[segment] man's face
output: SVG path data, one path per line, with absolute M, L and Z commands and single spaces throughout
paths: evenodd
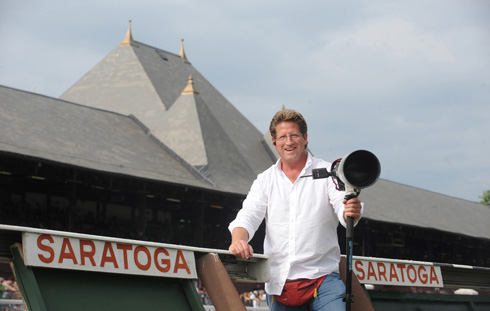
M 306 148 L 307 140 L 307 134 L 302 135 L 297 124 L 289 121 L 285 121 L 277 124 L 276 129 L 276 137 L 272 139 L 275 143 L 275 147 L 280 156 L 282 161 L 289 163 L 294 163 L 301 160 Z

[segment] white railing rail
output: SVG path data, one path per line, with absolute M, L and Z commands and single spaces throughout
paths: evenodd
M 0 299 L 0 305 L 23 305 L 23 300 L 19 299 Z

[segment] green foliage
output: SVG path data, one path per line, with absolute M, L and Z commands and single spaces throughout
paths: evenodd
M 479 202 L 486 205 L 489 205 L 490 207 L 490 190 L 487 190 L 483 192 L 483 195 L 479 196 L 482 200 Z

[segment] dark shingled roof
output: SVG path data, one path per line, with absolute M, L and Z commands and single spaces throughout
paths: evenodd
M 60 98 L 84 105 L 116 112 L 126 115 L 134 115 L 153 135 L 187 163 L 202 171 L 216 186 L 218 190 L 230 192 L 247 193 L 251 182 L 257 175 L 271 165 L 274 161 L 262 142 L 263 135 L 220 93 L 190 64 L 177 55 L 137 42 L 127 45 L 121 45 L 116 48 L 64 94 Z M 189 82 L 191 75 L 195 92 L 182 94 Z
M 190 170 L 183 166 L 153 139 L 131 118 L 117 113 L 100 110 L 52 98 L 0 86 L 0 122 L 1 126 L 0 151 L 13 153 L 101 171 L 122 174 L 204 188 L 215 188 L 209 183 L 201 180 Z
M 405 185 L 381 179 L 376 184 L 371 187 L 361 191 L 360 199 L 366 203 L 366 207 L 364 217 L 374 220 L 419 227 L 430 228 L 475 237 L 490 239 L 490 207 L 485 205 Z

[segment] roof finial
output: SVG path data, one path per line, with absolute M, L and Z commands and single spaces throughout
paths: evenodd
M 286 106 L 282 105 L 282 110 L 285 110 L 285 107 Z
M 189 78 L 188 83 L 186 87 L 182 92 L 182 95 L 187 94 L 199 94 L 198 92 L 194 90 L 194 85 L 192 75 L 189 75 Z
M 184 47 L 184 39 L 181 39 L 181 47 L 179 55 L 181 58 L 185 63 L 189 63 L 190 65 L 190 63 L 187 58 L 185 54 Z
M 132 20 L 130 18 L 128 28 L 126 35 L 124 39 L 119 45 L 120 46 L 127 46 L 133 43 L 133 39 L 131 31 L 131 24 Z

